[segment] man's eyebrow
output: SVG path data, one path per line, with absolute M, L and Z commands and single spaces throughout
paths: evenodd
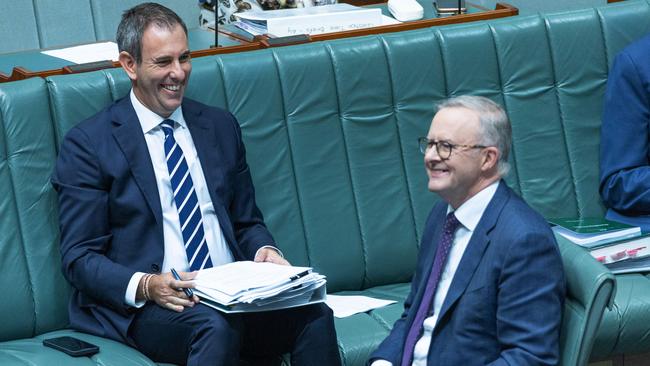
M 156 57 L 152 59 L 154 63 L 165 62 L 169 61 L 173 59 L 173 56 L 165 55 L 164 56 Z M 182 53 L 179 57 L 185 57 L 190 56 L 190 50 L 186 50 L 186 51 Z
M 173 58 L 170 56 L 162 56 L 154 58 L 153 57 L 153 61 L 154 63 L 165 62 L 170 60 Z

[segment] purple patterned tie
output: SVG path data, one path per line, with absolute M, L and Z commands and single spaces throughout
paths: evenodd
M 420 336 L 423 322 L 431 308 L 433 300 L 441 274 L 447 260 L 448 255 L 454 239 L 454 234 L 460 223 L 452 211 L 447 216 L 444 226 L 444 231 L 440 242 L 437 248 L 432 269 L 419 307 L 414 320 L 407 335 L 403 352 L 401 366 L 410 366 L 412 362 L 412 358 L 415 345 Z

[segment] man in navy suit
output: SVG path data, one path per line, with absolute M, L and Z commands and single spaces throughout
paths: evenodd
M 69 309 L 72 328 L 114 339 L 136 347 L 155 361 L 195 365 L 236 365 L 241 357 L 257 361 L 289 352 L 296 365 L 340 364 L 331 310 L 322 304 L 271 312 L 240 315 L 226 315 L 199 303 L 196 295 L 189 297 L 180 289 L 194 286 L 195 270 L 239 260 L 265 261 L 288 265 L 277 249 L 255 203 L 253 187 L 237 120 L 227 112 L 183 98 L 191 70 L 186 26 L 174 12 L 158 4 L 146 3 L 125 11 L 117 33 L 120 62 L 133 83 L 130 94 L 70 130 L 62 144 L 52 181 L 59 195 L 63 272 L 74 288 Z M 171 268 L 179 269 L 181 280 L 175 280 L 170 273 Z
M 564 295 L 564 276 L 558 249 L 552 233 L 547 222 L 514 193 L 501 178 L 507 171 L 511 137 L 511 128 L 505 112 L 491 100 L 482 97 L 462 96 L 441 103 L 426 137 L 419 140 L 428 178 L 428 189 L 438 194 L 444 201 L 437 204 L 430 213 L 422 239 L 416 270 L 401 318 L 397 320 L 390 334 L 371 356 L 372 365 L 556 365 L 559 361 L 559 337 Z
M 600 160 L 600 191 L 603 201 L 608 208 L 607 218 L 641 227 L 645 231 L 650 231 L 650 35 L 648 35 L 626 47 L 615 59 L 608 78 L 601 129 Z

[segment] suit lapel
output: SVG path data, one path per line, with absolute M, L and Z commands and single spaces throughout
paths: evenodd
M 490 241 L 489 233 L 493 229 L 502 210 L 510 195 L 510 190 L 504 181 L 501 181 L 498 188 L 483 214 L 476 228 L 473 233 L 456 271 L 448 292 L 438 316 L 438 324 L 453 305 L 465 291 L 477 268 Z
M 136 114 L 130 102 L 130 98 L 127 96 L 118 102 L 113 110 L 113 135 L 124 154 L 129 165 L 134 178 L 155 218 L 158 225 L 162 228 L 162 212 L 159 195 L 152 163 L 142 129 Z

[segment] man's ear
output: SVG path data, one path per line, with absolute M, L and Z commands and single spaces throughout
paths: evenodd
M 118 59 L 121 65 L 131 80 L 137 80 L 136 66 L 136 62 L 134 57 L 125 51 L 121 51 Z
M 496 146 L 490 146 L 483 149 L 484 152 L 483 157 L 483 163 L 481 167 L 482 171 L 488 171 L 496 167 L 498 160 L 500 156 L 500 152 Z

